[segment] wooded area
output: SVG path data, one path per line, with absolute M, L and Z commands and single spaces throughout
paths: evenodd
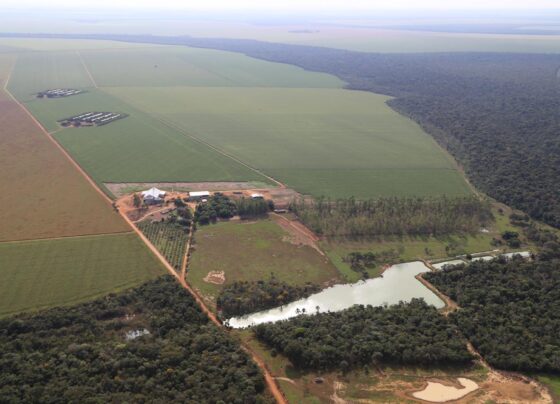
M 428 273 L 423 276 L 446 295 L 458 303 L 461 309 L 451 315 L 452 320 L 456 322 L 463 333 L 473 344 L 490 364 L 501 369 L 537 372 L 560 372 L 560 260 L 538 260 L 534 262 L 527 262 L 522 259 L 507 260 L 499 259 L 490 262 L 474 261 L 467 267 L 463 265 L 454 266 L 442 271 Z
M 33 403 L 90 402 L 116 403 L 131 402 L 263 403 L 264 380 L 258 368 L 235 341 L 208 321 L 194 301 L 171 276 L 165 276 L 128 292 L 100 299 L 74 307 L 52 309 L 33 315 L 26 315 L 0 320 L 0 401 Z M 128 331 L 136 331 L 135 337 L 126 337 Z
M 321 290 L 319 286 L 310 283 L 304 286 L 292 286 L 273 277 L 269 280 L 249 281 L 239 281 L 225 287 L 220 294 L 217 300 L 217 306 L 221 313 L 222 317 L 226 318 L 248 314 L 267 309 L 277 307 L 308 296 Z
M 343 311 L 299 316 L 288 320 L 270 324 L 262 324 L 254 327 L 256 337 L 276 351 L 285 354 L 297 368 L 317 370 L 347 370 L 386 364 L 424 365 L 428 366 L 469 364 L 472 358 L 466 347 L 466 342 L 459 334 L 457 328 L 433 307 L 428 305 L 422 299 L 414 299 L 408 304 L 402 304 L 386 307 L 356 306 Z
M 432 235 L 437 236 L 458 233 L 475 233 L 493 220 L 489 202 L 473 197 L 458 198 L 382 198 L 374 200 L 359 201 L 353 198 L 332 201 L 322 198 L 312 201 L 296 201 L 290 205 L 290 209 L 295 213 L 304 224 L 318 234 L 326 236 L 349 237 L 424 235 Z

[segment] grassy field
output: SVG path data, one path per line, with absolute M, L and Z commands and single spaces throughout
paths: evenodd
M 387 97 L 370 93 L 333 89 L 237 88 L 162 87 L 154 88 L 110 88 L 106 90 L 113 94 L 147 112 L 179 126 L 188 133 L 220 148 L 295 188 L 301 192 L 316 195 L 370 197 L 393 195 L 432 195 L 436 194 L 463 195 L 469 193 L 467 185 L 449 158 L 419 126 L 398 114 L 386 105 Z
M 0 316 L 21 312 L 80 302 L 112 292 L 134 286 L 163 273 L 163 268 L 157 260 L 145 247 L 135 234 L 96 236 L 24 242 L 0 243 L 1 270 L 0 275 Z
M 237 281 L 249 281 L 269 278 L 272 272 L 277 279 L 293 285 L 302 285 L 308 282 L 319 284 L 338 279 L 338 272 L 332 264 L 311 247 L 292 244 L 287 233 L 275 223 L 268 219 L 256 222 L 224 222 L 213 225 L 199 227 L 195 235 L 194 249 L 187 273 L 187 280 L 198 289 L 210 302 L 214 301 L 223 286 L 209 283 L 203 280 L 210 271 L 224 271 L 227 284 Z
M 0 174 L 0 207 L 0 241 L 121 232 L 131 231 L 125 222 L 80 174 L 23 110 L 4 93 L 0 91 L 0 160 L 2 167 Z
M 507 230 L 520 232 L 520 229 L 511 225 L 509 218 L 511 210 L 500 204 L 495 204 L 493 211 L 495 219 L 494 225 L 487 227 L 488 233 L 457 235 L 442 237 L 400 237 L 365 240 L 328 239 L 320 242 L 322 248 L 347 282 L 357 282 L 360 278 L 360 274 L 352 269 L 343 259 L 353 252 L 372 252 L 377 254 L 389 251 L 393 252 L 391 260 L 394 263 L 418 260 L 440 261 L 460 255 L 494 250 L 498 248 L 491 244 L 493 238 L 500 239 L 502 233 Z M 381 267 L 378 266 L 368 271 L 371 277 L 378 276 Z M 524 244 L 523 249 L 535 247 L 522 236 L 521 238 Z M 505 213 L 499 213 L 498 208 L 506 209 Z
M 556 403 L 560 402 L 560 376 L 556 375 L 548 375 L 546 376 L 539 376 L 538 379 L 539 381 L 548 387 L 553 396 L 554 402 Z

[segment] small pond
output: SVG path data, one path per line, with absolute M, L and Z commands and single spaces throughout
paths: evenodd
M 439 308 L 444 307 L 444 302 L 414 277 L 419 274 L 430 271 L 423 262 L 417 261 L 390 266 L 384 273 L 382 277 L 371 279 L 353 284 L 336 285 L 308 297 L 277 308 L 271 309 L 240 317 L 231 318 L 227 322 L 232 328 L 242 328 L 263 323 L 288 319 L 301 313 L 312 314 L 317 312 L 340 311 L 357 304 L 377 306 L 397 304 L 401 301 L 407 302 L 414 298 L 423 298 L 427 303 Z

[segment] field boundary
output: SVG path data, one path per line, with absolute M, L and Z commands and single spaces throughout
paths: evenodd
M 94 87 L 95 88 L 99 88 L 92 74 L 87 66 L 84 59 L 79 50 L 77 50 L 76 53 L 79 58 L 84 69 Z

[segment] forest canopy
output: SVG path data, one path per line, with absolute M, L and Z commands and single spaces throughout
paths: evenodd
M 464 334 L 491 365 L 506 370 L 560 372 L 560 260 L 538 260 L 530 263 L 519 258 L 514 260 L 498 259 L 490 262 L 476 261 L 467 266 L 462 265 L 450 267 L 442 271 L 428 273 L 423 276 L 442 292 L 458 303 L 461 308 L 451 316 Z
M 394 235 L 399 236 L 409 235 L 414 236 L 445 235 L 457 233 L 477 233 L 479 229 L 494 220 L 489 203 L 473 196 L 472 197 L 450 198 L 443 197 L 433 198 L 381 198 L 374 200 L 359 201 L 353 198 L 332 201 L 321 197 L 315 201 L 296 201 L 289 207 L 300 219 L 307 226 L 315 232 L 325 236 L 349 237 L 388 236 Z
M 260 371 L 238 344 L 224 332 L 209 322 L 191 297 L 169 275 L 127 292 L 73 307 L 57 308 L 31 315 L 26 315 L 0 320 L 0 402 L 50 403 L 71 402 L 111 403 L 136 402 L 256 403 L 263 402 L 264 381 Z
M 423 365 L 432 366 L 440 364 L 447 365 L 463 365 L 471 363 L 472 358 L 466 347 L 466 342 L 457 331 L 456 327 L 443 316 L 434 307 L 427 305 L 422 299 L 414 299 L 410 302 L 387 307 L 356 306 L 343 311 L 299 316 L 291 319 L 270 324 L 262 324 L 255 327 L 254 332 L 257 338 L 273 349 L 284 354 L 297 368 L 316 370 L 345 370 L 388 364 Z

